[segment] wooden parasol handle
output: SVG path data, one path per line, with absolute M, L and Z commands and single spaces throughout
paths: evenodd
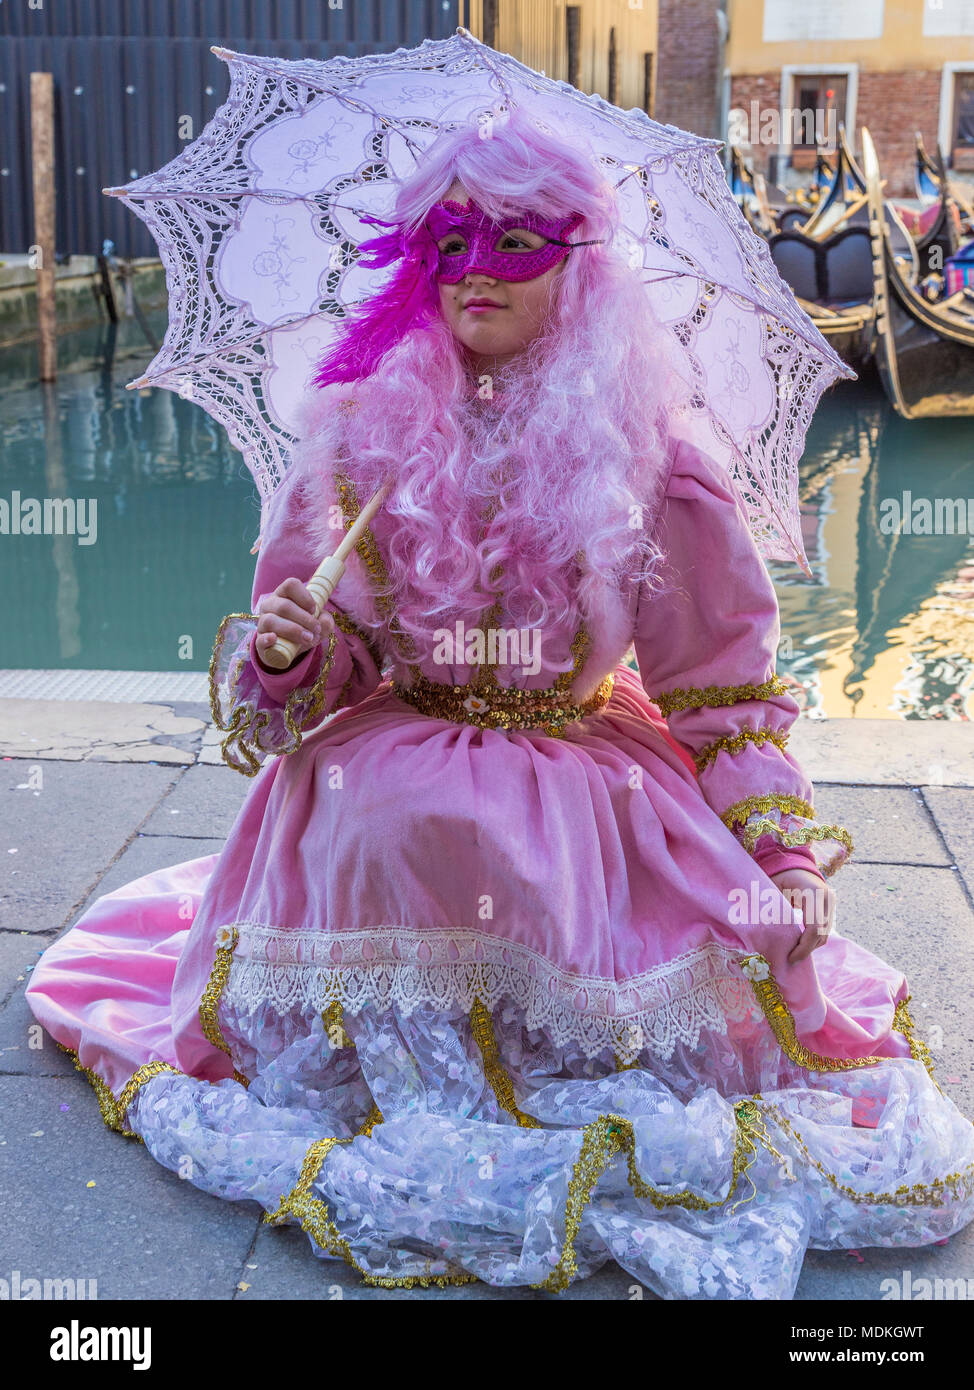
M 346 559 L 364 534 L 369 524 L 388 493 L 391 483 L 387 483 L 378 489 L 363 508 L 335 551 L 323 559 L 306 585 L 315 603 L 314 617 L 318 617 L 344 573 Z M 266 666 L 282 671 L 291 665 L 298 653 L 298 646 L 289 640 L 279 637 L 267 651 L 259 652 L 260 659 Z

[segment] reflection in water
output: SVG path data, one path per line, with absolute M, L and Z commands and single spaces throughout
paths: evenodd
M 70 535 L 0 536 L 0 584 L 18 625 L 6 624 L 0 640 L 0 667 L 205 671 L 220 618 L 249 608 L 259 510 L 256 488 L 222 428 L 193 403 L 167 391 L 129 392 L 123 386 L 146 365 L 146 344 L 123 320 L 117 337 L 109 327 L 61 341 L 61 375 L 53 387 L 38 386 L 34 348 L 0 352 L 0 496 L 86 498 L 97 502 L 97 541 L 86 546 Z M 962 420 L 907 422 L 894 415 L 877 385 L 867 379 L 838 385 L 822 400 L 810 430 L 800 478 L 804 536 L 812 579 L 792 565 L 772 565 L 783 620 L 777 666 L 812 716 L 970 719 L 974 705 L 974 537 L 966 533 L 928 535 L 882 530 L 883 501 L 902 498 L 961 499 L 974 526 L 974 479 L 970 470 L 974 422 Z
M 75 534 L 0 535 L 0 586 L 17 621 L 0 632 L 0 667 L 17 669 L 206 670 L 218 622 L 229 611 L 249 610 L 254 559 L 250 552 L 260 524 L 258 495 L 239 453 L 231 449 L 224 430 L 195 405 L 166 390 L 128 391 L 125 386 L 146 364 L 146 343 L 135 340 L 126 358 L 114 357 L 115 334 L 106 326 L 95 343 L 76 334 L 60 341 L 60 376 L 51 387 L 36 382 L 36 356 L 17 349 L 0 354 L 0 496 L 9 504 L 15 490 L 25 499 L 90 499 L 97 509 L 96 543 L 82 545 Z M 79 370 L 67 357 L 96 354 L 95 369 Z
M 843 383 L 824 397 L 809 432 L 800 483 L 805 545 L 813 577 L 808 579 L 792 566 L 772 565 L 783 620 L 779 670 L 801 682 L 808 713 L 837 717 L 970 719 L 974 705 L 974 534 L 974 480 L 970 468 L 974 423 L 963 419 L 906 421 L 897 416 L 872 382 Z M 933 507 L 950 499 L 961 504 L 939 520 L 941 534 L 909 534 L 907 523 L 899 530 L 899 510 L 923 499 Z

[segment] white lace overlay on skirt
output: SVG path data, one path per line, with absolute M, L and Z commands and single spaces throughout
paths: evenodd
M 419 934 L 399 927 L 376 927 L 337 934 L 280 930 L 247 923 L 235 923 L 239 937 L 223 998 L 228 1005 L 250 1009 L 267 1001 L 281 1014 L 300 1004 L 322 1010 L 337 1000 L 354 1016 L 369 1005 L 382 1009 L 393 1005 L 407 1015 L 420 1006 L 471 1008 L 477 999 L 490 1009 L 505 998 L 524 1010 L 526 1027 L 544 1030 L 557 1045 L 578 1044 L 589 1058 L 610 1048 L 625 1062 L 632 1062 L 645 1050 L 667 1060 L 678 1043 L 694 1048 L 703 1029 L 726 1034 L 727 1019 L 743 1018 L 756 1007 L 752 990 L 738 963 L 739 955 L 711 943 L 624 982 L 568 974 L 529 948 L 466 929 Z

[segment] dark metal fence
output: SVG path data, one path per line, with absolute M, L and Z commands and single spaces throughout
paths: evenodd
M 199 133 L 228 95 L 228 66 L 209 51 L 210 45 L 286 58 L 356 56 L 449 36 L 463 20 L 463 0 L 345 0 L 333 9 L 328 0 L 111 0 L 58 0 L 35 11 L 23 0 L 0 0 L 0 251 L 26 252 L 33 240 L 29 88 L 31 71 L 51 71 L 55 82 L 56 245 L 57 254 L 97 254 L 108 237 L 121 257 L 157 255 L 154 241 L 134 214 L 100 191 L 161 167 Z

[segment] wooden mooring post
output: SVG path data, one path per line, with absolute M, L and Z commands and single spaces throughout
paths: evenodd
M 54 97 L 53 74 L 33 71 L 30 75 L 30 98 L 32 173 L 34 208 L 34 245 L 31 250 L 35 266 L 39 337 L 39 372 L 41 381 L 55 381 L 57 373 L 57 337 L 55 283 L 55 182 L 54 159 Z

